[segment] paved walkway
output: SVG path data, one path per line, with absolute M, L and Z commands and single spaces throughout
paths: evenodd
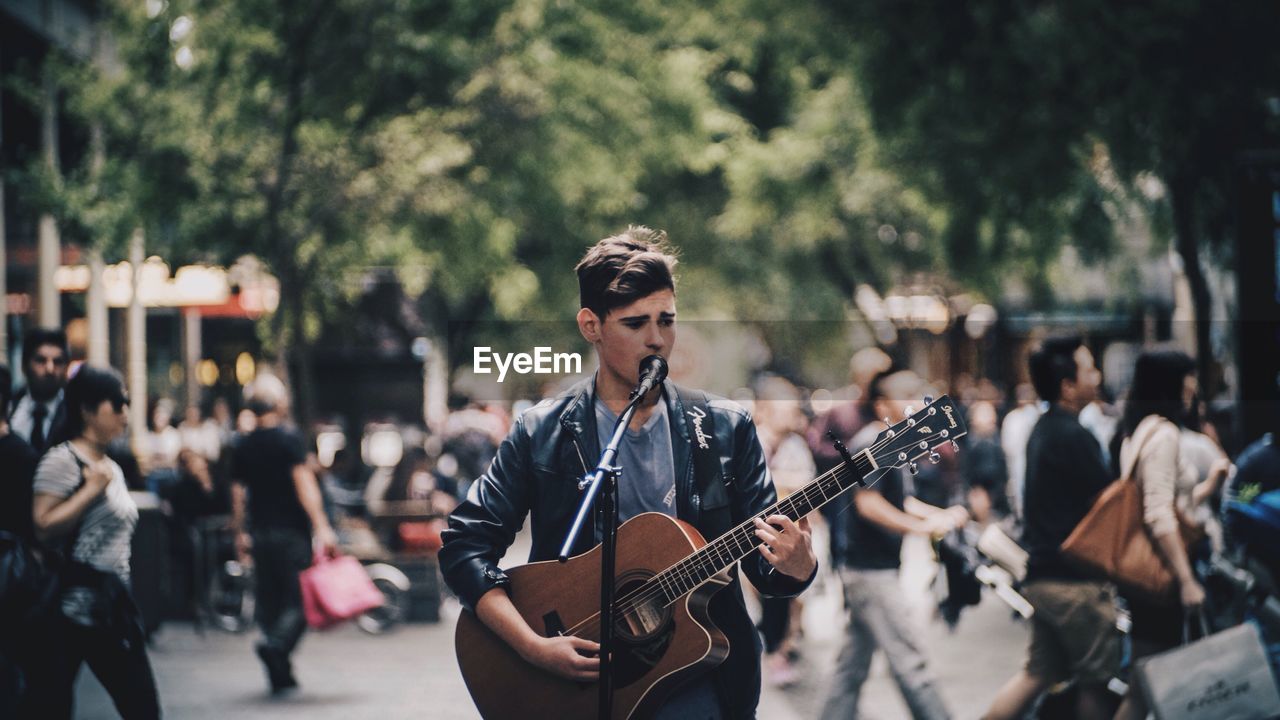
M 263 720 L 295 718 L 311 720 L 445 720 L 478 718 L 454 661 L 452 630 L 457 603 L 446 603 L 444 621 L 435 625 L 406 625 L 385 636 L 369 636 L 350 626 L 320 633 L 309 633 L 294 660 L 303 691 L 282 700 L 267 695 L 264 675 L 252 648 L 255 634 L 231 635 L 212 630 L 201 637 L 188 624 L 167 623 L 156 638 L 151 653 L 166 717 L 175 720 Z M 1010 610 L 989 593 L 980 606 L 966 610 L 954 634 L 939 621 L 924 622 L 925 607 L 904 608 L 904 612 L 919 612 L 924 627 L 921 635 L 944 695 L 957 719 L 978 718 L 1000 685 L 1021 665 L 1026 639 L 1026 625 L 1012 621 Z M 785 691 L 765 687 L 758 716 L 766 720 L 796 720 L 818 718 L 835 658 L 843 641 L 844 621 L 838 582 L 824 574 L 805 597 L 802 683 Z M 872 720 L 894 720 L 910 718 L 882 660 L 878 656 L 862 696 L 862 717 Z M 93 720 L 117 718 L 106 693 L 87 670 L 79 677 L 77 717 Z M 507 557 L 522 558 L 527 551 L 517 546 Z M 908 569 L 908 583 L 924 583 Z

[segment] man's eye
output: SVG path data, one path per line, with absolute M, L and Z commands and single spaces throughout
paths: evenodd
M 634 330 L 639 329 L 644 325 L 644 321 L 639 321 L 635 322 L 629 322 L 625 323 L 626 327 Z
M 665 318 L 658 321 L 661 326 L 667 327 L 674 326 L 675 322 L 674 318 Z

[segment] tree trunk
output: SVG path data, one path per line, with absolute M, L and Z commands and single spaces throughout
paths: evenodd
M 305 332 L 305 297 L 301 282 L 295 277 L 290 287 L 286 292 L 291 296 L 289 317 L 291 326 L 289 334 L 290 344 L 289 353 L 283 356 L 287 361 L 292 361 L 295 373 L 292 387 L 295 403 L 295 419 L 300 430 L 306 431 L 315 417 L 315 392 L 314 379 L 311 361 L 311 348 Z
M 1176 239 L 1176 248 L 1182 260 L 1192 295 L 1194 315 L 1198 377 L 1202 397 L 1213 397 L 1219 388 L 1209 386 L 1213 375 L 1210 371 L 1214 360 L 1210 341 L 1211 297 L 1199 253 L 1200 244 L 1195 219 L 1194 182 L 1180 175 L 1171 185 L 1171 203 Z
M 297 389 L 292 381 L 289 364 L 293 357 L 293 348 L 299 337 L 290 337 L 290 330 L 300 327 L 300 322 L 294 322 L 293 315 L 302 312 L 297 299 L 296 244 L 291 234 L 285 232 L 283 218 L 287 204 L 286 195 L 292 178 L 293 160 L 298 148 L 297 132 L 302 120 L 301 101 L 303 77 L 301 53 L 294 52 L 295 38 L 289 31 L 287 11 L 285 17 L 286 27 L 282 34 L 286 44 L 288 65 L 285 72 L 285 92 L 279 136 L 280 142 L 274 181 L 266 197 L 264 246 L 275 250 L 271 265 L 280 284 L 280 303 L 271 322 L 273 339 L 277 342 L 277 373 L 293 397 L 292 408 L 299 427 L 305 427 L 304 410 L 299 401 Z

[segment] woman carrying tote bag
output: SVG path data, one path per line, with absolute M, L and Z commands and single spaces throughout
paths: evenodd
M 27 669 L 29 689 L 20 706 L 19 717 L 58 720 L 71 718 L 75 677 L 86 662 L 111 696 L 123 720 L 150 720 L 161 717 L 157 693 L 136 608 L 128 591 L 132 539 L 139 512 L 127 489 L 121 467 L 106 455 L 107 445 L 125 431 L 128 400 L 120 375 L 113 370 L 82 366 L 65 387 L 68 440 L 50 448 L 37 467 L 34 483 L 33 521 L 37 538 L 48 547 L 66 548 L 66 561 L 60 571 L 62 587 L 39 627 L 39 647 Z
M 1182 467 L 1179 450 L 1182 422 L 1196 394 L 1195 364 L 1187 354 L 1174 351 L 1144 352 L 1137 360 L 1122 423 L 1112 444 L 1112 456 L 1120 468 L 1136 462 L 1133 477 L 1141 489 L 1143 521 L 1155 542 L 1160 558 L 1177 582 L 1177 603 L 1162 604 L 1136 594 L 1125 594 L 1133 622 L 1130 634 L 1135 660 L 1178 646 L 1181 641 L 1185 613 L 1200 608 L 1206 594 L 1195 576 L 1179 527 L 1179 506 L 1185 506 L 1194 489 L 1179 480 L 1196 476 Z M 1120 707 L 1116 718 L 1142 718 L 1145 714 L 1140 698 L 1130 692 Z M 1132 437 L 1145 438 L 1142 443 L 1131 442 Z

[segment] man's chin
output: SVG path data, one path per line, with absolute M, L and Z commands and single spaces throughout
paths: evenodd
M 30 392 L 33 399 L 43 402 L 50 400 L 57 394 L 59 387 L 57 384 L 46 385 L 42 383 L 30 383 Z

